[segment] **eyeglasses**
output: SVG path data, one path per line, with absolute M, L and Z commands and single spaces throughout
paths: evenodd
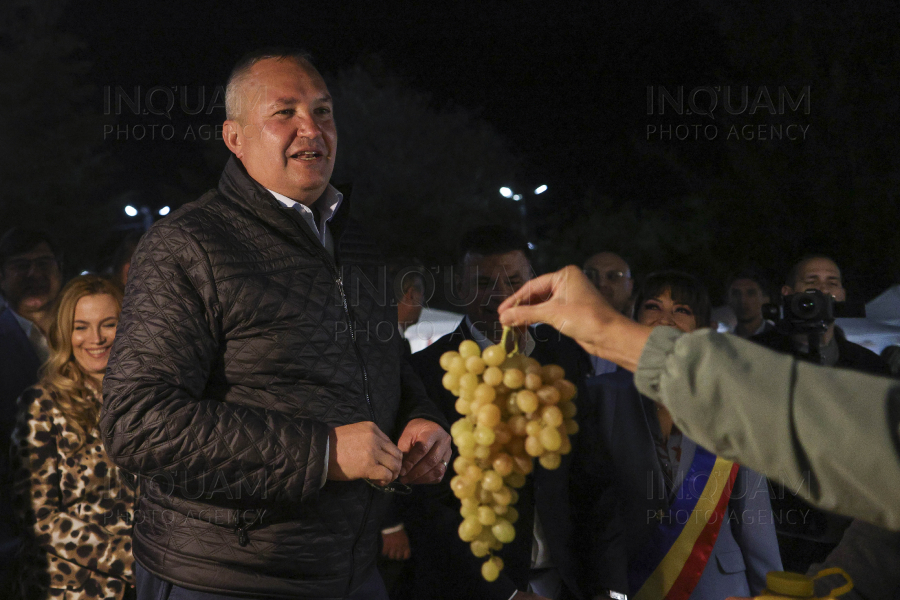
M 612 270 L 602 273 L 596 269 L 588 268 L 583 271 L 586 276 L 593 282 L 596 284 L 604 280 L 609 283 L 614 284 L 628 277 L 625 272 L 618 270 Z
M 41 256 L 36 258 L 17 258 L 8 260 L 3 266 L 4 270 L 11 274 L 19 276 L 26 275 L 34 268 L 35 272 L 42 274 L 46 274 L 59 264 L 57 260 L 54 256 Z
M 364 481 L 372 487 L 384 493 L 393 493 L 401 495 L 406 495 L 411 494 L 413 488 L 397 481 L 392 482 L 385 486 L 381 486 L 373 482 L 369 479 L 365 477 Z

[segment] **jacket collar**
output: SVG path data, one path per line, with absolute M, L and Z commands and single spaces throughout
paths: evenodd
M 296 211 L 283 205 L 266 189 L 248 174 L 240 161 L 233 154 L 229 159 L 219 180 L 218 191 L 221 196 L 251 212 L 257 218 L 273 226 L 288 237 L 305 243 L 312 235 L 307 226 Z M 349 207 L 349 194 L 345 193 L 343 199 L 329 224 L 336 246 L 346 226 Z

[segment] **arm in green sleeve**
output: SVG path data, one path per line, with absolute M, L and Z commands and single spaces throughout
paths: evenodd
M 805 363 L 733 336 L 706 331 L 684 334 L 670 328 L 660 327 L 653 331 L 644 349 L 634 379 L 640 392 L 665 405 L 685 434 L 719 456 L 736 461 L 785 484 L 820 508 L 863 519 L 891 530 L 900 530 L 900 453 L 898 449 L 898 421 L 900 417 L 900 385 L 896 380 Z

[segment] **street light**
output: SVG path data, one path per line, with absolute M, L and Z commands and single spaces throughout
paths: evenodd
M 504 197 L 520 203 L 519 206 L 522 222 L 522 229 L 527 237 L 529 230 L 527 222 L 527 203 L 523 194 L 515 193 L 510 187 L 504 186 L 499 189 L 500 195 Z M 548 185 L 542 184 L 533 190 L 533 195 L 540 195 L 548 190 Z
M 143 216 L 143 227 L 145 231 L 151 227 L 154 221 L 153 211 L 148 206 L 142 206 L 136 207 L 129 204 L 124 207 L 125 214 L 130 217 L 137 217 L 139 214 Z M 158 215 L 162 217 L 167 215 L 171 212 L 171 208 L 168 206 L 164 206 L 157 211 Z
M 134 217 L 139 214 L 143 216 L 143 227 L 146 232 L 153 225 L 154 219 L 153 214 L 147 206 L 141 206 L 137 208 L 131 205 L 128 205 L 123 209 L 127 216 Z
M 523 195 L 514 192 L 510 187 L 505 186 L 498 189 L 501 196 L 512 199 L 515 201 L 519 201 L 523 199 Z M 536 195 L 540 195 L 548 190 L 548 185 L 543 184 L 534 189 L 533 194 Z

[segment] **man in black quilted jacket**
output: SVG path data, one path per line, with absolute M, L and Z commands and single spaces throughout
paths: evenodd
M 101 430 L 108 453 L 121 468 L 140 476 L 140 498 L 135 510 L 133 551 L 139 598 L 332 598 L 386 598 L 375 564 L 381 512 L 391 490 L 405 485 L 441 481 L 451 452 L 445 421 L 402 356 L 401 338 L 395 333 L 397 317 L 379 255 L 356 222 L 348 218 L 348 200 L 329 184 L 337 142 L 331 99 L 324 81 L 305 56 L 288 50 L 254 52 L 238 62 L 228 82 L 223 136 L 232 156 L 216 188 L 155 225 L 140 243 L 132 263 L 124 306 L 105 382 Z

